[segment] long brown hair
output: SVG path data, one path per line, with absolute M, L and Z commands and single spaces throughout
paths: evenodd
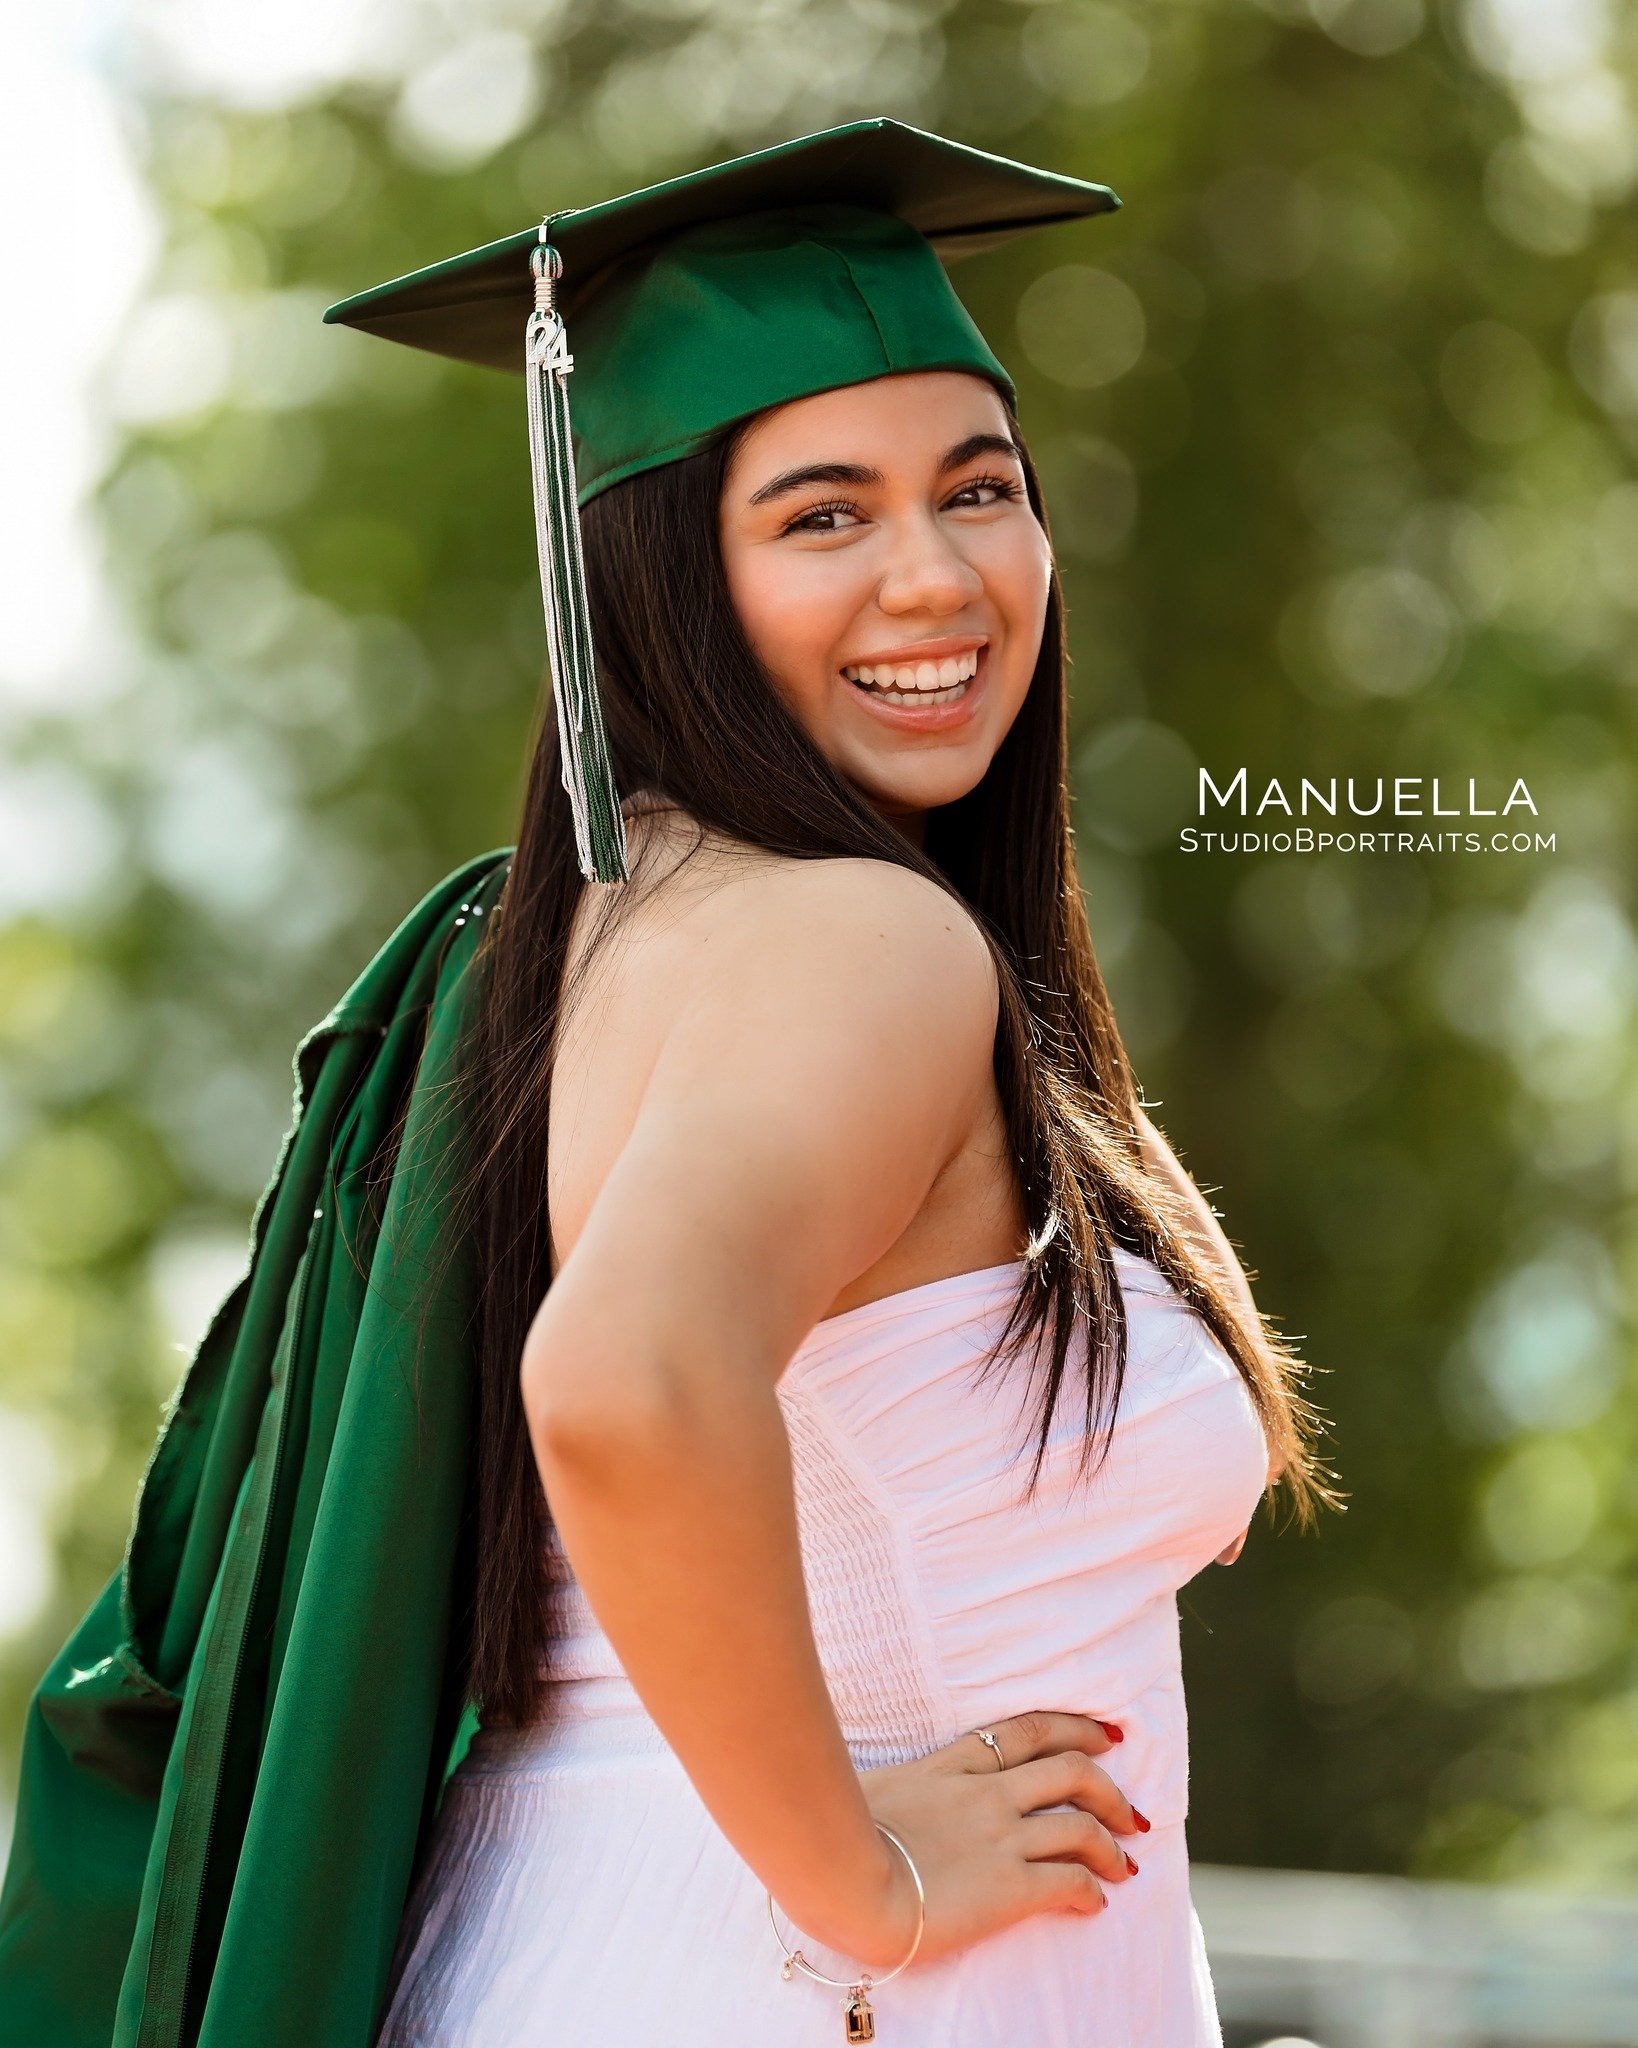
M 886 822 L 827 760 L 776 691 L 752 651 L 732 605 L 718 542 L 718 506 L 737 431 L 700 454 L 639 474 L 597 496 L 583 513 L 585 562 L 616 786 L 657 790 L 711 834 L 789 858 L 867 857 L 914 869 L 959 899 L 989 941 L 1002 993 L 993 1064 L 1031 1232 L 1020 1286 L 988 1359 L 1005 1360 L 1016 1343 L 1045 1365 L 1030 1486 L 1036 1485 L 1078 1320 L 1087 1319 L 1083 1470 L 1106 1448 L 1126 1364 L 1126 1319 L 1111 1248 L 1118 1245 L 1154 1262 L 1222 1343 L 1244 1377 L 1299 1515 L 1330 1496 L 1296 1359 L 1273 1332 L 1256 1326 L 1186 1238 L 1184 1205 L 1141 1154 L 1133 1077 L 1096 960 L 1074 862 L 1067 783 L 1067 683 L 1062 596 L 1054 575 L 1036 672 L 1016 720 L 978 786 L 928 817 L 924 852 Z M 518 1375 L 525 1335 L 552 1276 L 547 1188 L 549 1082 L 572 921 L 583 895 L 550 700 L 544 694 L 514 855 L 474 965 L 481 977 L 459 1095 L 467 1154 L 460 1227 L 472 1231 L 478 1276 L 476 1430 L 467 1679 L 487 1724 L 535 1720 L 546 1707 L 552 1614 L 545 1548 L 549 1517 L 522 1409 Z M 578 973 L 613 926 L 622 892 L 612 888 Z M 1046 526 L 1038 478 L 1025 456 L 1029 504 Z

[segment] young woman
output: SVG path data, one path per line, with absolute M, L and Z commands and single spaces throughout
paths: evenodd
M 1269 1483 L 1316 1491 L 1305 1409 L 1215 1218 L 1139 1105 L 1076 885 L 1067 795 L 1064 621 L 1045 515 L 1005 383 L 977 357 L 850 377 L 739 414 L 586 494 L 582 543 L 608 748 L 623 785 L 630 879 L 614 890 L 582 878 L 557 731 L 542 733 L 506 887 L 482 944 L 483 993 L 467 1074 L 483 1284 L 471 1681 L 484 1724 L 449 1784 L 402 1928 L 381 2048 L 784 2047 L 875 2037 L 894 2048 L 1197 2048 L 1220 2037 L 1186 1870 L 1186 1735 L 1174 1594 L 1209 1561 L 1232 1562 Z

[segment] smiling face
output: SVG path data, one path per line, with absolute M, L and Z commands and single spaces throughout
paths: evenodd
M 1051 574 L 1048 541 L 1027 500 L 1024 470 L 1001 396 L 984 378 L 960 372 L 930 372 L 882 378 L 786 403 L 751 422 L 733 454 L 720 500 L 721 547 L 733 604 L 755 652 L 789 707 L 830 762 L 919 843 L 925 811 L 965 796 L 981 779 L 1026 698 L 1040 648 Z

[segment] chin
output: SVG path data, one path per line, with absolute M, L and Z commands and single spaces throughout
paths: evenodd
M 875 774 L 855 766 L 847 772 L 869 801 L 886 811 L 923 812 L 953 803 L 970 794 L 983 778 L 993 756 L 989 755 L 978 761 L 927 763 L 923 773 L 904 774 L 902 762 Z

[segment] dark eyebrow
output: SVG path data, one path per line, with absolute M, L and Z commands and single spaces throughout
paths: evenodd
M 883 472 L 871 467 L 848 463 L 821 463 L 796 468 L 779 474 L 752 494 L 749 503 L 754 506 L 815 484 L 880 485 L 886 481 Z
M 974 434 L 952 447 L 941 460 L 939 473 L 943 474 L 960 467 L 977 456 L 985 454 L 1000 455 L 1022 462 L 1022 450 L 1011 437 L 987 432 Z
M 880 486 L 887 480 L 881 470 L 861 464 L 834 462 L 805 465 L 779 474 L 752 494 L 748 503 L 754 507 L 818 484 Z M 1014 440 L 1007 436 L 986 432 L 973 434 L 951 448 L 940 461 L 939 474 L 943 475 L 984 454 L 1000 455 L 1022 461 L 1022 451 Z

